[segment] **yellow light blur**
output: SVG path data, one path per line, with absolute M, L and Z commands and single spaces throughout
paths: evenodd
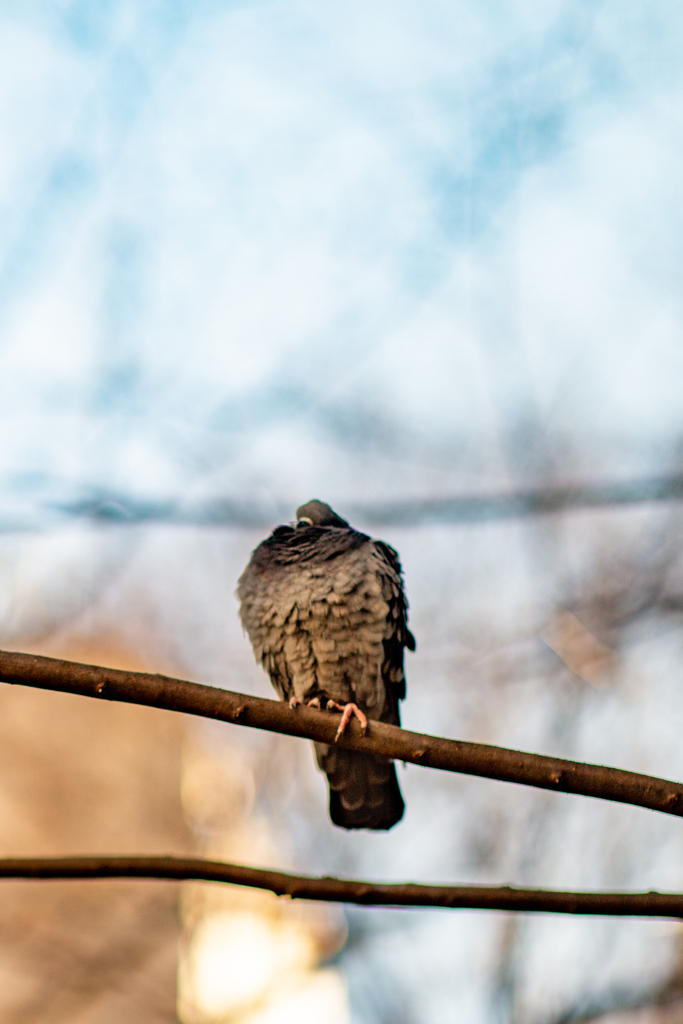
M 184 1024 L 267 1024 L 276 1021 L 280 1024 L 290 1021 L 305 1024 L 323 1019 L 330 1024 L 345 1024 L 348 1019 L 346 989 L 341 975 L 334 969 L 315 970 L 318 950 L 310 931 L 296 921 L 280 920 L 249 912 L 219 912 L 206 917 L 195 930 L 186 955 L 181 962 L 179 978 L 179 1015 Z
M 348 1024 L 349 1019 L 348 1006 L 348 996 L 345 982 L 340 972 L 331 967 L 302 975 L 299 979 L 293 979 L 291 987 L 276 992 L 266 1006 L 240 1020 L 238 1024 Z

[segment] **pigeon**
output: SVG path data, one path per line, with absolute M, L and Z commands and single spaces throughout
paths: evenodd
M 303 704 L 342 713 L 337 740 L 353 716 L 357 718 L 364 732 L 368 719 L 400 726 L 399 703 L 405 696 L 404 649 L 415 650 L 416 642 L 407 625 L 407 605 L 399 556 L 389 545 L 356 530 L 325 503 L 315 499 L 298 508 L 296 523 L 280 526 L 255 549 L 237 587 L 241 620 L 258 661 L 262 664 L 280 698 L 294 707 Z M 377 756 L 322 743 L 314 743 L 318 764 L 329 780 L 331 822 L 345 829 L 387 830 L 400 820 L 405 809 L 393 762 Z

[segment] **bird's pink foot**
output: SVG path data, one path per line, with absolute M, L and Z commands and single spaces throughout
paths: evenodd
M 320 709 L 321 708 L 320 697 L 314 697 L 307 703 L 307 707 L 312 707 Z
M 292 696 L 289 700 L 289 705 L 290 709 L 294 710 L 302 703 L 296 696 Z
M 335 738 L 336 743 L 344 732 L 351 718 L 355 716 L 358 720 L 360 724 L 362 734 L 364 734 L 367 728 L 367 719 L 364 713 L 354 703 L 350 703 L 343 705 L 330 700 L 327 704 L 327 710 L 342 710 L 342 717 Z

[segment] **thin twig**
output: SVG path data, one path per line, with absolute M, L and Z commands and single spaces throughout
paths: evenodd
M 0 859 L 0 879 L 94 879 L 117 878 L 183 880 L 219 882 L 268 890 L 278 895 L 292 898 L 373 906 L 462 908 L 589 915 L 634 916 L 683 918 L 683 895 L 654 892 L 570 892 L 476 885 L 443 886 L 414 884 L 378 884 L 364 881 L 298 875 L 196 858 L 180 858 L 169 856 L 93 856 L 85 857 Z
M 371 721 L 364 736 L 354 720 L 339 740 L 339 746 L 427 767 L 640 806 L 672 815 L 683 816 L 683 784 L 608 767 L 565 760 L 483 744 L 438 738 Z M 338 715 L 306 707 L 291 710 L 287 703 L 250 696 L 164 676 L 123 671 L 19 653 L 0 652 L 0 681 L 109 700 L 146 705 L 333 744 L 339 720 Z

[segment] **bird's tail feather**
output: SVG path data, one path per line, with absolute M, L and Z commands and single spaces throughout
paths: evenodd
M 400 820 L 404 811 L 404 804 L 399 787 L 393 762 L 372 755 L 321 744 L 315 744 L 318 765 L 327 774 L 330 791 L 330 816 L 333 823 L 347 829 L 365 829 L 385 830 L 390 828 Z

